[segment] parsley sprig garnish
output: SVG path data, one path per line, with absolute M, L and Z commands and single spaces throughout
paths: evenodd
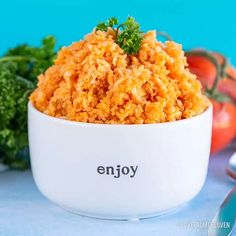
M 111 17 L 113 18 L 110 18 L 105 22 L 100 23 L 97 25 L 96 30 L 107 31 L 109 27 L 110 28 L 115 32 L 115 42 L 123 49 L 125 53 L 130 54 L 137 54 L 141 45 L 141 44 L 144 34 L 140 29 L 140 25 L 137 23 L 133 17 L 128 17 L 124 23 L 120 24 L 118 23 L 118 19 L 115 17 Z

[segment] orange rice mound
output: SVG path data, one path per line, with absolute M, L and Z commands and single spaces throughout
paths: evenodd
M 209 103 L 208 99 L 202 94 L 200 82 L 196 78 L 196 76 L 190 73 L 181 45 L 172 41 L 168 41 L 164 43 L 156 40 L 156 35 L 155 31 L 150 31 L 146 33 L 142 41 L 141 47 L 137 55 L 127 55 L 114 41 L 114 35 L 112 30 L 106 32 L 94 31 L 82 40 L 60 50 L 54 65 L 49 68 L 45 73 L 39 76 L 38 86 L 30 97 L 30 99 L 35 108 L 48 115 L 69 120 L 82 122 L 116 124 L 137 124 L 156 123 L 172 121 L 183 119 L 195 116 L 201 113 L 208 107 Z

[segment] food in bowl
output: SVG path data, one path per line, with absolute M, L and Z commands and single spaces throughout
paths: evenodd
M 119 124 L 136 124 L 159 123 L 178 120 L 193 117 L 202 113 L 209 106 L 209 102 L 206 97 L 202 94 L 200 83 L 193 74 L 189 71 L 184 53 L 180 45 L 172 41 L 168 41 L 164 43 L 156 40 L 156 35 L 155 31 L 150 31 L 144 34 L 140 43 L 140 46 L 136 54 L 130 54 L 122 49 L 117 42 L 117 37 L 114 30 L 108 27 L 107 31 L 95 30 L 82 40 L 60 50 L 54 64 L 46 72 L 39 76 L 38 88 L 32 94 L 30 100 L 36 109 L 48 115 L 74 121 L 94 123 Z
M 134 20 L 129 18 L 124 26 L 117 26 L 121 29 L 114 28 L 111 22 L 116 23 L 113 17 L 107 24 L 101 24 L 90 35 L 86 36 L 84 40 L 62 49 L 59 53 L 54 65 L 39 77 L 38 87 L 31 96 L 28 108 L 29 136 L 30 151 L 33 176 L 38 187 L 45 196 L 64 208 L 77 213 L 95 217 L 111 219 L 129 219 L 144 218 L 160 214 L 178 206 L 192 199 L 201 189 L 205 180 L 208 164 L 210 146 L 212 119 L 212 107 L 206 98 L 201 92 L 201 87 L 194 75 L 189 72 L 183 52 L 180 46 L 173 42 L 162 43 L 155 40 L 155 32 L 142 33 Z

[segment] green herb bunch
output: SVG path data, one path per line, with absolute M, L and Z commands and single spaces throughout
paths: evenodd
M 0 57 L 0 164 L 1 162 L 12 168 L 19 169 L 26 169 L 29 165 L 28 153 L 27 122 L 27 105 L 29 96 L 36 86 L 37 82 L 37 76 L 42 73 L 52 64 L 55 57 L 54 46 L 55 48 L 55 37 L 50 36 L 43 39 L 41 47 L 31 47 L 27 45 L 21 45 L 13 49 L 10 49 L 4 56 Z
M 140 29 L 140 25 L 137 23 L 133 17 L 128 17 L 125 22 L 120 24 L 118 23 L 118 19 L 114 17 L 107 19 L 107 22 L 104 22 L 100 23 L 96 26 L 96 30 L 107 31 L 110 27 L 115 33 L 115 42 L 123 49 L 125 53 L 130 54 L 137 54 L 141 45 L 141 44 L 144 34 Z

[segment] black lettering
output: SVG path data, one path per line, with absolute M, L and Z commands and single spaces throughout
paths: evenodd
M 132 171 L 133 171 L 133 175 L 129 176 L 132 178 L 134 177 L 138 168 L 138 167 L 137 165 L 134 169 L 134 166 L 130 166 Z
M 105 172 L 105 168 L 103 166 L 99 166 L 97 169 L 97 172 L 100 174 L 104 174 Z
M 123 175 L 127 175 L 130 174 L 129 177 L 131 178 L 135 177 L 138 167 L 139 166 L 125 166 L 121 167 L 121 165 L 117 165 L 116 167 L 110 166 L 105 166 L 107 167 L 102 166 L 98 166 L 97 168 L 97 172 L 102 175 L 104 174 L 109 175 L 113 175 L 114 178 L 120 178 L 122 174 Z
M 125 167 L 122 168 L 122 172 L 124 175 L 128 175 L 130 170 L 129 169 L 129 168 L 125 166 Z
M 120 176 L 120 165 L 117 165 L 116 172 L 117 170 L 117 175 L 114 175 L 114 178 L 119 178 Z
M 106 174 L 108 175 L 112 174 L 110 175 L 114 175 L 114 167 L 110 166 L 108 167 L 106 167 Z

